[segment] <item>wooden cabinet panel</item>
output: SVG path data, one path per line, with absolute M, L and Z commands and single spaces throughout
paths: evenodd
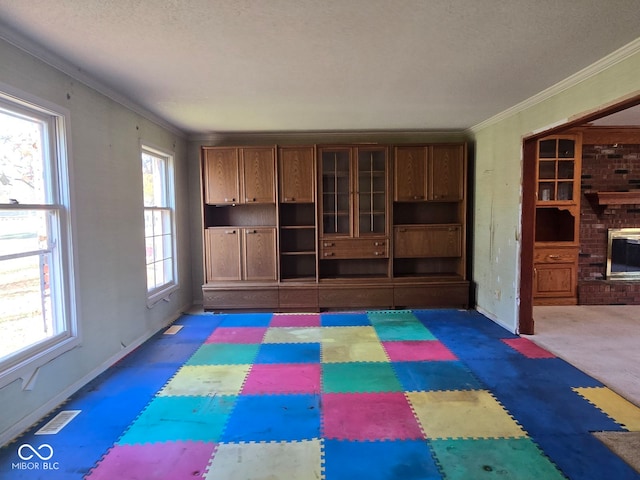
M 277 280 L 276 267 L 276 232 L 275 228 L 267 227 L 269 228 L 249 228 L 243 229 L 244 235 L 244 279 L 250 281 L 256 281 Z
M 241 148 L 243 180 L 242 187 L 243 199 L 244 203 L 275 203 L 275 161 L 273 148 Z
M 427 146 L 403 146 L 395 148 L 394 175 L 394 200 L 398 202 L 404 202 L 425 201 L 427 198 L 427 185 L 426 181 L 427 169 Z
M 280 203 L 313 203 L 315 200 L 315 176 L 314 153 L 313 147 L 280 147 L 279 152 L 279 169 Z
M 432 147 L 429 168 L 429 199 L 439 201 L 458 201 L 463 198 L 464 166 L 463 147 L 459 145 L 436 145 Z
M 366 307 L 389 308 L 393 306 L 393 286 L 380 286 L 373 283 L 358 285 L 350 285 L 320 286 L 318 293 L 319 304 L 320 308 L 364 308 Z
M 205 244 L 206 282 L 227 281 L 236 281 L 241 279 L 241 261 L 240 257 L 241 247 L 241 233 L 239 228 L 228 227 L 230 228 L 208 228 L 205 232 Z
M 394 227 L 394 257 L 399 258 L 449 257 L 460 257 L 462 254 L 461 235 L 461 225 L 404 225 Z
M 575 277 L 576 270 L 573 264 L 540 264 L 535 267 L 534 284 L 534 295 L 542 296 L 565 297 L 570 297 L 575 295 L 575 290 L 576 286 Z
M 228 204 L 240 202 L 239 177 L 239 167 L 238 152 L 236 148 L 204 149 L 204 175 L 205 203 L 210 204 Z
M 346 259 L 350 258 L 354 259 L 363 258 L 388 258 L 389 254 L 388 244 L 389 244 L 388 238 L 357 239 L 325 239 L 321 241 L 320 250 L 321 259 Z

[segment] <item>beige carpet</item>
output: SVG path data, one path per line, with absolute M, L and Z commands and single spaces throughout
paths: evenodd
M 547 306 L 534 308 L 535 334 L 526 337 L 600 381 L 620 395 L 640 407 L 640 306 L 584 306 Z

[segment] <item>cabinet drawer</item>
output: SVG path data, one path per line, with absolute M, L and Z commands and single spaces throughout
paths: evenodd
M 534 263 L 575 263 L 578 259 L 578 248 L 573 248 L 569 249 L 565 248 L 535 248 L 534 253 Z
M 351 259 L 370 258 L 388 258 L 389 254 L 388 244 L 389 244 L 388 238 L 365 239 L 322 239 L 320 242 L 320 251 L 321 259 L 343 259 L 347 258 Z
M 461 225 L 449 224 L 447 225 L 407 225 L 394 227 L 394 254 L 396 258 L 447 257 L 460 257 L 462 253 L 461 238 Z

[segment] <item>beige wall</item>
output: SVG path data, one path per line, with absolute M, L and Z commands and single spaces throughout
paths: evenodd
M 74 220 L 77 274 L 78 321 L 82 340 L 81 345 L 43 366 L 31 391 L 22 391 L 22 382 L 18 380 L 0 389 L 0 444 L 55 406 L 70 393 L 134 346 L 160 329 L 191 304 L 192 299 L 189 242 L 186 140 L 163 128 L 93 90 L 10 44 L 0 40 L 0 83 L 60 106 L 70 111 L 69 132 L 73 180 L 71 187 L 74 200 L 72 216 Z M 150 309 L 146 304 L 146 285 L 140 142 L 175 152 L 177 207 L 177 234 L 180 289 L 172 295 L 169 302 L 161 302 Z
M 634 53 L 572 86 L 548 98 L 494 122 L 488 122 L 473 130 L 476 149 L 475 168 L 476 172 L 474 210 L 475 220 L 473 258 L 474 279 L 477 285 L 477 305 L 479 310 L 514 332 L 518 325 L 520 270 L 519 266 L 522 165 L 522 149 L 523 137 L 562 124 L 598 110 L 603 107 L 640 94 L 640 54 L 637 47 Z

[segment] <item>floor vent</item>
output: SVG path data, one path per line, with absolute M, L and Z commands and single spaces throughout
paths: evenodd
M 166 335 L 174 335 L 180 331 L 183 327 L 182 325 L 172 325 L 163 333 Z
M 35 435 L 52 435 L 58 433 L 79 414 L 82 410 L 69 410 L 65 411 L 62 411 L 46 424 L 42 428 L 35 432 Z

